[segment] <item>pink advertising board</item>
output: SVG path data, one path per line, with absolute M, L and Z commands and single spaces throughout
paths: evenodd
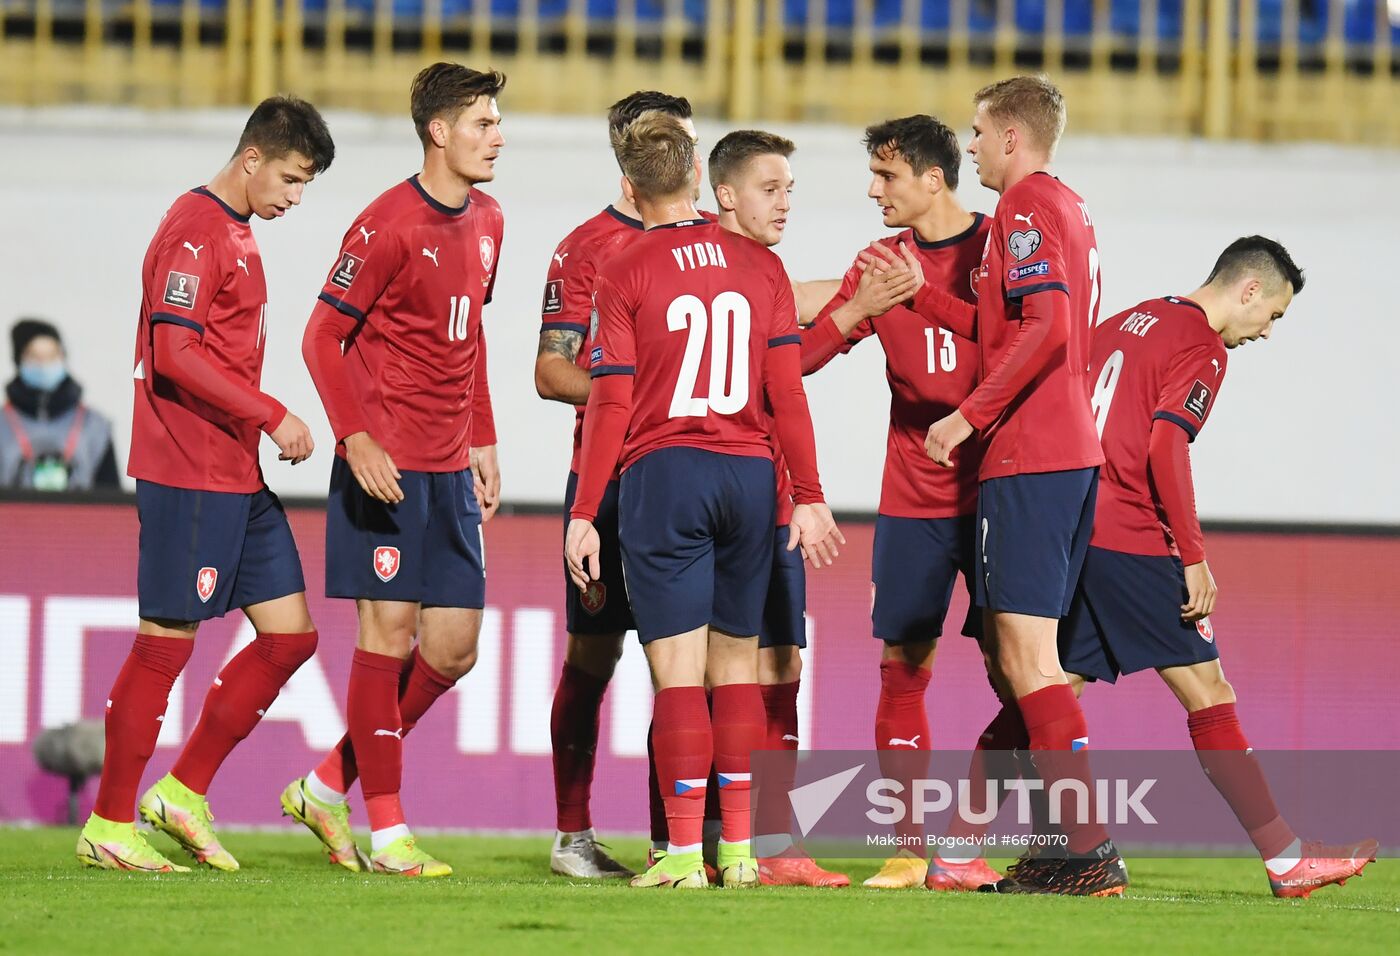
M 1221 595 L 1213 626 L 1250 740 L 1260 750 L 1400 749 L 1400 708 L 1391 697 L 1400 677 L 1400 537 L 1215 532 L 1207 539 Z M 61 822 L 67 783 L 40 771 L 31 757 L 31 742 L 44 728 L 102 715 L 105 696 L 130 644 L 136 617 L 136 514 L 129 504 L 0 503 L 0 821 Z M 554 825 L 548 715 L 563 648 L 561 521 L 554 515 L 499 516 L 487 528 L 488 603 L 478 667 L 421 722 L 406 744 L 404 801 L 411 819 L 422 826 L 545 831 Z M 323 516 L 318 509 L 291 509 L 290 516 L 303 556 L 321 647 L 222 770 L 209 796 L 221 822 L 264 825 L 279 820 L 277 795 L 286 782 L 308 770 L 344 730 L 344 697 L 355 630 L 352 604 L 319 597 L 323 573 Z M 800 707 L 804 748 L 853 750 L 872 747 L 878 648 L 869 635 L 871 524 L 846 523 L 848 545 L 836 567 L 808 574 L 810 653 Z M 646 827 L 646 730 L 650 715 L 650 688 L 639 647 L 630 642 L 604 707 L 593 807 L 599 829 L 640 833 Z M 1085 702 L 1095 749 L 1188 749 L 1184 717 L 1171 695 L 1151 673 L 1088 689 Z M 941 644 L 928 703 L 935 749 L 968 749 L 996 708 L 974 642 L 950 633 Z M 217 669 L 253 633 L 240 614 L 203 626 L 194 657 L 177 686 L 148 779 L 167 771 Z M 961 622 L 965 602 L 960 595 L 949 619 Z M 94 785 L 89 783 L 81 810 L 87 813 Z

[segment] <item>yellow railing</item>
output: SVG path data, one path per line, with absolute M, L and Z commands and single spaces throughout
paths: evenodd
M 395 16 L 395 0 L 318 0 L 314 10 L 297 0 L 226 0 L 217 8 L 183 0 L 0 0 L 0 102 L 29 105 L 87 102 L 175 108 L 246 104 L 278 90 L 294 91 L 324 106 L 388 112 L 405 110 L 409 78 L 422 65 L 444 56 L 510 73 L 507 108 L 520 111 L 598 113 L 617 97 L 637 88 L 658 87 L 686 94 L 702 113 L 742 122 L 764 118 L 862 123 L 893 113 L 925 110 L 964 123 L 972 91 L 991 79 L 1025 69 L 1043 69 L 1063 85 L 1076 131 L 1276 140 L 1307 139 L 1400 143 L 1400 79 L 1393 65 L 1390 16 L 1400 14 L 1397 0 L 1373 0 L 1374 40 L 1348 43 L 1342 23 L 1347 0 L 1326 0 L 1326 35 L 1309 43 L 1302 40 L 1300 0 L 1283 0 L 1281 38 L 1268 44 L 1259 41 L 1260 0 L 1138 0 L 1140 30 L 1130 36 L 1111 29 L 1111 0 L 1092 0 L 1092 30 L 1067 35 L 1064 0 L 1044 0 L 1045 25 L 1028 34 L 1018 26 L 1016 0 L 946 0 L 948 28 L 926 29 L 927 0 L 845 0 L 853 5 L 849 24 L 828 24 L 828 0 L 808 0 L 805 23 L 786 23 L 783 0 L 709 0 L 700 19 L 688 18 L 682 0 L 660 0 L 661 16 L 639 17 L 638 0 L 617 0 L 615 18 L 590 20 L 585 0 L 549 4 L 541 17 L 542 0 L 521 0 L 512 17 L 492 16 L 490 0 L 420 0 L 415 14 Z M 1179 13 L 1180 30 L 1160 37 L 1155 25 L 1169 2 Z M 991 9 L 994 21 L 977 20 L 978 11 Z

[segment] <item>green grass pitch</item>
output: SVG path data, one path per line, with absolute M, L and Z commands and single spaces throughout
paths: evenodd
M 305 830 L 228 832 L 223 841 L 245 867 L 232 876 L 208 871 L 157 877 L 81 870 L 73 856 L 76 829 L 0 829 L 0 954 L 276 954 L 280 956 L 335 954 L 722 952 L 751 954 L 1017 952 L 1245 954 L 1394 952 L 1400 924 L 1400 865 L 1382 859 L 1346 886 L 1322 889 L 1309 901 L 1274 901 L 1257 860 L 1129 860 L 1132 883 L 1124 899 L 1075 899 L 864 890 L 762 889 L 748 892 L 631 890 L 624 885 L 574 882 L 548 874 L 548 838 L 434 835 L 423 842 L 458 871 L 446 880 L 420 881 L 348 874 L 327 864 Z M 646 851 L 642 840 L 616 840 L 618 856 L 636 866 Z M 860 860 L 845 865 L 854 882 L 873 874 L 878 861 Z M 183 859 L 164 836 L 152 842 L 177 860 Z

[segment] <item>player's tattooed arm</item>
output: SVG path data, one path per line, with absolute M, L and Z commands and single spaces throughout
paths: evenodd
M 581 332 L 567 329 L 547 329 L 541 332 L 535 367 L 535 385 L 541 398 L 579 406 L 587 404 L 591 383 L 590 374 L 575 363 L 583 345 L 584 337 Z

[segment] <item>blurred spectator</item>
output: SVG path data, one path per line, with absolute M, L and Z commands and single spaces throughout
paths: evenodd
M 24 318 L 10 330 L 17 375 L 6 387 L 6 399 L 0 419 L 0 487 L 57 491 L 120 487 L 109 419 L 81 403 L 82 388 L 67 372 L 65 352 L 58 329 L 46 321 Z

